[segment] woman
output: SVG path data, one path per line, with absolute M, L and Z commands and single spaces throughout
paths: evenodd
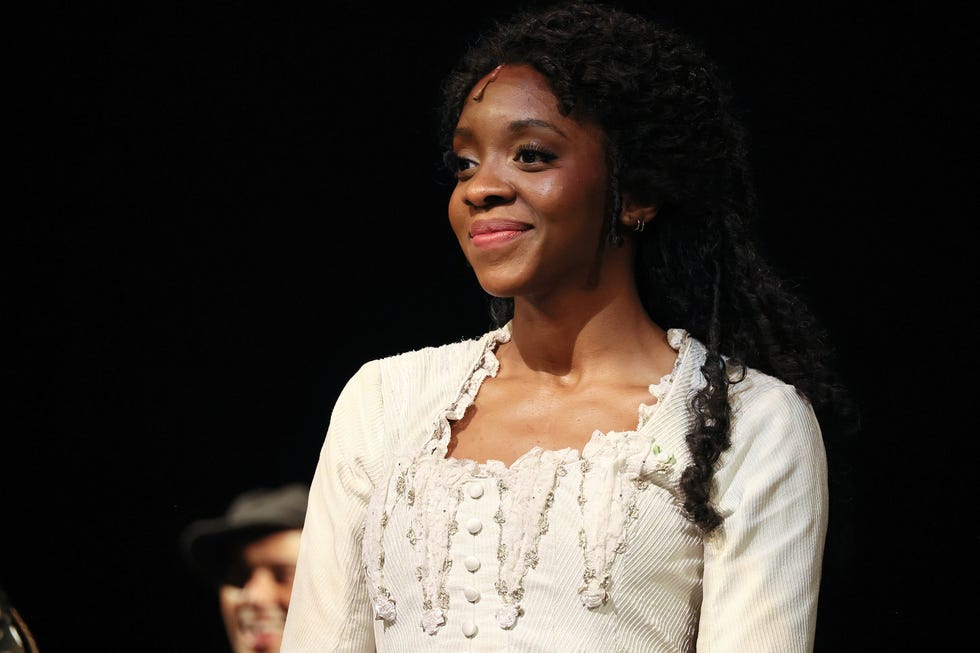
M 822 340 L 803 304 L 787 292 L 756 250 L 748 225 L 755 212 L 742 131 L 729 109 L 727 92 L 710 61 L 684 38 L 637 16 L 596 4 L 571 3 L 516 16 L 474 44 L 445 82 L 444 125 L 448 162 L 457 179 L 448 206 L 450 224 L 482 288 L 492 297 L 493 330 L 481 337 L 367 362 L 338 397 L 313 482 L 283 651 L 776 651 L 812 651 L 828 505 L 827 468 L 818 411 L 835 398 Z

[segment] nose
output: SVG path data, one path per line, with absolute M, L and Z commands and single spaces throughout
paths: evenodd
M 256 604 L 267 604 L 276 603 L 278 598 L 278 585 L 272 573 L 268 570 L 260 568 L 254 570 L 242 589 L 242 597 L 246 602 Z
M 514 199 L 515 189 L 508 181 L 504 173 L 506 169 L 492 160 L 488 160 L 479 165 L 472 176 L 467 180 L 463 200 L 466 205 L 473 208 L 481 208 L 485 209 L 509 203 Z

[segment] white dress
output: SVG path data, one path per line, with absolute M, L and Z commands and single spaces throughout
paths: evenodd
M 451 423 L 464 415 L 485 379 L 497 375 L 496 347 L 510 338 L 509 324 L 478 339 L 410 352 L 366 364 L 347 384 L 337 401 L 314 477 L 282 653 L 345 651 L 671 652 L 679 651 L 811 652 L 827 516 L 826 461 L 819 427 L 810 406 L 782 381 L 752 370 L 730 391 L 733 404 L 732 444 L 716 465 L 713 497 L 725 521 L 718 533 L 705 540 L 684 514 L 678 480 L 691 459 L 684 439 L 692 424 L 690 398 L 704 381 L 699 371 L 705 347 L 681 329 L 668 331 L 668 341 L 679 352 L 673 371 L 650 385 L 651 403 L 638 406 L 635 431 L 594 433 L 582 451 L 531 449 L 508 467 L 498 461 L 479 463 L 446 457 Z

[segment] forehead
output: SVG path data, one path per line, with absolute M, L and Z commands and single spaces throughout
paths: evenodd
M 459 122 L 461 127 L 478 120 L 497 118 L 509 120 L 534 119 L 545 119 L 556 124 L 569 124 L 575 121 L 560 114 L 557 98 L 551 89 L 545 76 L 527 65 L 509 64 L 503 66 L 480 79 L 472 88 L 465 101 Z
M 301 531 L 297 528 L 273 533 L 252 541 L 244 546 L 241 553 L 242 558 L 249 564 L 263 564 L 269 562 L 294 562 L 298 554 Z
M 521 64 L 503 66 L 486 75 L 475 84 L 466 98 L 461 118 L 480 110 L 493 110 L 505 106 L 510 112 L 549 113 L 558 114 L 558 99 L 552 91 L 545 76 L 529 66 Z

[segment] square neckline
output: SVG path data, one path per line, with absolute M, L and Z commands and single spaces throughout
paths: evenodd
M 648 385 L 648 393 L 657 400 L 652 404 L 641 402 L 637 407 L 637 425 L 632 429 L 622 431 L 594 429 L 582 448 L 566 447 L 558 449 L 548 449 L 539 445 L 534 445 L 522 453 L 509 464 L 505 464 L 502 460 L 490 458 L 484 461 L 453 456 L 447 453 L 452 424 L 460 420 L 473 403 L 486 378 L 496 376 L 500 368 L 500 360 L 495 356 L 499 345 L 510 341 L 512 330 L 512 321 L 482 336 L 483 347 L 476 363 L 464 378 L 456 397 L 449 407 L 441 412 L 434 432 L 422 450 L 430 455 L 438 454 L 441 459 L 452 467 L 468 468 L 474 477 L 498 477 L 522 466 L 526 461 L 544 456 L 554 456 L 562 458 L 562 466 L 587 460 L 586 452 L 600 446 L 603 439 L 612 434 L 621 434 L 627 437 L 642 432 L 650 426 L 662 406 L 672 399 L 675 377 L 689 349 L 690 336 L 685 329 L 673 328 L 667 330 L 668 343 L 677 353 L 670 372 L 665 374 L 655 383 Z

